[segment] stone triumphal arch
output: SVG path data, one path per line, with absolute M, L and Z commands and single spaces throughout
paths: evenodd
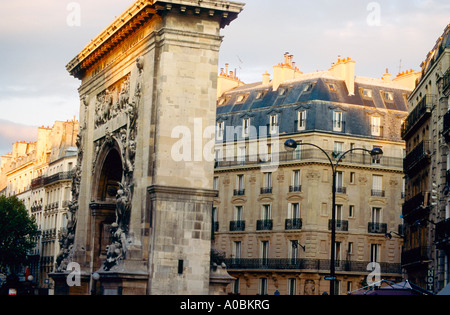
M 173 160 L 170 150 L 178 140 L 171 137 L 173 128 L 184 126 L 194 131 L 201 120 L 203 128 L 215 125 L 218 54 L 221 42 L 220 30 L 236 18 L 243 8 L 243 4 L 219 0 L 192 1 L 188 0 L 138 0 L 85 47 L 67 66 L 69 73 L 80 80 L 80 130 L 77 141 L 79 155 L 72 186 L 73 199 L 69 208 L 69 220 L 60 240 L 61 248 L 53 278 L 56 284 L 55 294 L 201 294 L 210 294 L 211 210 L 216 191 L 212 190 L 213 163 L 203 159 L 190 162 Z M 80 266 L 80 286 L 68 286 L 66 279 L 74 262 Z M 209 139 L 202 139 L 205 146 Z

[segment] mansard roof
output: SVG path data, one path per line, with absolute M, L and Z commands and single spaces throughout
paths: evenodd
M 252 126 L 258 128 L 262 126 L 268 127 L 270 123 L 269 115 L 278 115 L 279 134 L 293 134 L 316 131 L 334 133 L 333 124 L 333 112 L 338 111 L 343 112 L 343 119 L 344 127 L 339 134 L 351 136 L 372 138 L 373 134 L 371 130 L 371 116 L 377 116 L 382 118 L 382 133 L 378 138 L 386 140 L 401 141 L 400 131 L 402 120 L 408 116 L 408 96 L 412 91 L 392 81 L 387 83 L 379 79 L 375 79 L 359 77 L 355 78 L 355 94 L 350 96 L 345 82 L 325 71 L 312 74 L 304 75 L 300 78 L 285 82 L 276 90 L 269 84 L 256 83 L 244 85 L 224 93 L 218 100 L 217 117 L 217 122 L 225 122 L 225 126 L 241 127 L 243 118 L 250 118 Z M 306 128 L 299 131 L 298 125 L 299 111 L 306 111 Z M 264 136 L 264 131 L 256 130 L 256 134 L 250 134 L 249 139 Z M 236 140 L 243 140 L 238 132 Z

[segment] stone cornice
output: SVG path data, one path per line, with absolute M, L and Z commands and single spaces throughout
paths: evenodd
M 244 4 L 234 2 L 219 0 L 167 0 L 163 1 L 157 0 L 141 0 L 137 1 L 118 17 L 103 31 L 95 38 L 71 61 L 67 64 L 66 69 L 70 74 L 79 79 L 83 77 L 84 72 L 109 52 L 120 44 L 123 40 L 155 15 L 162 15 L 168 12 L 172 12 L 176 11 L 183 15 L 188 13 L 198 15 L 205 13 L 210 17 L 221 16 L 220 27 L 223 28 L 236 18 L 243 8 Z

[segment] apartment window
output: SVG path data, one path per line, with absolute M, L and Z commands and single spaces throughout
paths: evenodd
M 233 244 L 233 257 L 236 259 L 240 259 L 241 257 L 241 248 L 242 246 L 241 241 L 234 241 Z
M 350 184 L 355 184 L 356 176 L 355 172 L 351 172 L 350 175 Z
M 379 262 L 379 257 L 380 245 L 378 244 L 371 244 L 370 252 L 371 256 L 370 257 L 370 262 Z
M 371 89 L 363 89 L 362 91 L 363 97 L 368 98 L 372 98 L 373 94 Z
M 290 189 L 290 192 L 300 192 L 301 190 L 301 171 L 299 170 L 294 170 L 292 173 L 292 185 Z
M 304 146 L 300 145 L 297 145 L 297 146 L 293 154 L 293 158 L 299 160 L 302 158 L 302 147 Z M 298 141 L 298 143 L 300 143 L 303 141 Z
M 373 207 L 372 210 L 372 223 L 380 223 L 381 221 L 382 209 L 378 207 Z
M 300 204 L 298 203 L 292 203 L 291 202 L 289 211 L 288 216 L 291 219 L 299 219 L 300 217 Z
M 306 111 L 303 110 L 298 112 L 298 129 L 299 131 L 307 129 L 306 128 Z
M 289 257 L 288 257 L 291 261 L 291 262 L 293 265 L 296 261 L 298 257 L 298 244 L 299 244 L 297 240 L 292 240 L 290 241 L 289 252 Z
M 237 191 L 242 192 L 243 192 L 245 188 L 244 185 L 245 182 L 244 177 L 245 179 L 244 175 L 240 174 L 241 175 L 237 175 L 236 180 L 236 187 Z
M 336 267 L 339 267 L 341 263 L 342 258 L 341 253 L 341 242 L 335 242 L 335 255 Z
M 261 241 L 260 246 L 260 258 L 267 263 L 267 261 L 269 258 L 269 241 L 265 240 L 266 241 Z
M 350 242 L 348 244 L 347 254 L 349 255 L 353 254 L 353 244 L 354 243 Z
M 385 197 L 383 189 L 382 184 L 383 177 L 379 175 L 373 175 L 372 178 L 372 196 L 381 197 Z
M 342 219 L 342 213 L 343 205 L 336 205 L 335 210 L 335 217 L 336 221 L 341 221 Z M 336 224 L 338 224 L 337 222 Z
M 343 113 L 341 112 L 335 112 L 337 111 L 333 112 L 333 131 L 336 131 L 341 132 L 343 129 Z
M 233 293 L 235 294 L 239 294 L 240 292 L 240 285 L 239 278 L 236 278 L 236 280 L 234 280 L 233 289 Z
M 216 139 L 219 140 L 223 140 L 225 124 L 224 122 L 219 122 L 217 123 L 216 134 Z
M 266 278 L 260 278 L 259 285 L 259 294 L 262 295 L 267 295 L 268 293 L 268 279 Z
M 243 221 L 243 206 L 236 206 L 235 209 L 235 221 Z
M 336 192 L 339 193 L 346 193 L 346 190 L 344 186 L 343 188 L 343 178 L 344 176 L 342 171 L 338 171 L 337 173 L 336 171 Z
M 373 116 L 372 118 L 371 116 L 371 135 L 374 136 L 381 136 L 381 117 L 377 116 Z
M 243 137 L 247 137 L 249 136 L 250 122 L 250 118 L 245 118 L 247 119 L 243 119 L 242 134 Z
M 385 101 L 390 101 L 391 103 L 394 99 L 393 94 L 392 92 L 383 91 L 382 94 Z
M 237 161 L 240 162 L 241 165 L 244 165 L 246 161 L 246 146 L 242 146 L 244 147 L 239 147 L 238 150 L 238 157 Z
M 264 188 L 267 188 L 271 189 L 272 187 L 272 173 L 270 172 L 266 172 L 268 173 L 263 173 L 263 180 Z
M 213 190 L 218 190 L 219 188 L 219 177 L 214 177 L 213 182 Z
M 289 278 L 291 279 L 288 279 L 288 295 L 296 295 L 297 279 L 293 278 Z
M 344 143 L 342 142 L 334 142 L 334 155 L 336 158 L 336 159 L 340 158 L 340 157 L 343 153 L 343 149 Z
M 267 221 L 271 220 L 271 205 L 269 204 L 265 204 L 267 205 L 263 205 L 262 208 L 261 218 L 263 221 Z
M 274 134 L 278 133 L 278 115 L 270 115 L 270 134 Z
M 349 218 L 353 218 L 354 216 L 355 211 L 355 207 L 354 205 L 350 205 L 349 208 L 349 212 L 348 216 Z

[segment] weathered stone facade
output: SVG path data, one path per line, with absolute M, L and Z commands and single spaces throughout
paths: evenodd
M 79 91 L 81 100 L 80 115 L 81 128 L 79 141 L 78 176 L 74 178 L 71 229 L 66 243 L 67 251 L 60 259 L 57 271 L 53 276 L 58 282 L 57 293 L 74 293 L 88 294 L 88 289 L 105 294 L 186 294 L 197 295 L 209 293 L 212 200 L 216 193 L 212 188 L 214 163 L 192 158 L 192 162 L 178 161 L 172 157 L 172 148 L 179 139 L 172 135 L 174 129 L 182 126 L 194 132 L 201 121 L 201 135 L 207 127 L 215 125 L 218 54 L 221 42 L 220 29 L 235 19 L 242 9 L 242 4 L 222 1 L 171 1 L 138 1 L 86 47 L 67 67 L 68 71 L 82 81 Z M 64 284 L 69 262 L 77 262 L 81 267 L 83 287 L 68 287 Z M 95 282 L 90 275 L 96 271 L 101 278 Z M 205 146 L 208 140 L 203 138 L 200 145 Z

